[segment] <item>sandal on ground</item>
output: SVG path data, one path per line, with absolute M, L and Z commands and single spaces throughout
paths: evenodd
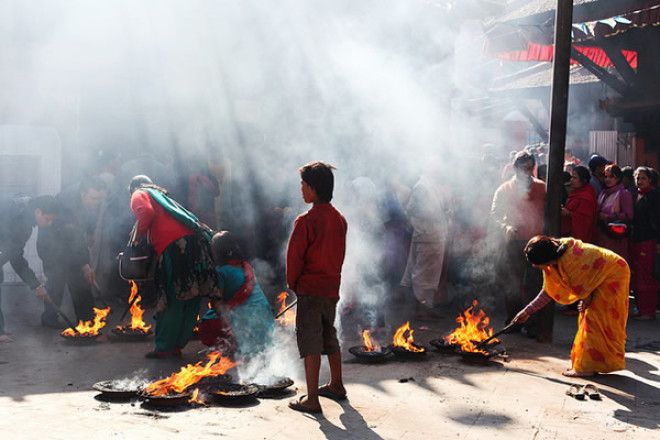
M 319 414 L 323 412 L 320 406 L 318 407 L 309 406 L 306 400 L 307 395 L 302 395 L 297 399 L 291 400 L 288 404 L 289 408 L 301 412 L 311 414 Z
M 579 385 L 575 384 L 574 384 L 570 386 L 570 388 L 566 391 L 566 395 L 573 397 L 578 400 L 585 400 L 585 395 L 584 388 Z
M 591 384 L 587 384 L 582 387 L 582 392 L 592 400 L 601 400 L 601 396 L 599 391 L 597 387 L 595 385 Z
M 14 339 L 10 336 L 7 334 L 1 334 L 0 337 L 0 343 L 9 343 L 14 342 Z
M 328 384 L 324 385 L 318 389 L 318 395 L 324 397 L 328 398 L 337 402 L 342 401 L 347 399 L 347 395 L 345 391 L 343 394 L 335 393 L 335 392 L 331 390 L 330 386 Z
M 590 377 L 595 375 L 595 373 L 593 372 L 583 372 L 577 371 L 573 369 L 569 369 L 562 372 L 562 375 L 568 377 Z

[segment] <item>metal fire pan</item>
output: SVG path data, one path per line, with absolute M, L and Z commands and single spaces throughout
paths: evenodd
M 349 352 L 353 355 L 360 361 L 366 363 L 381 363 L 386 361 L 392 354 L 392 349 L 389 347 L 381 347 L 381 350 L 377 351 L 367 351 L 365 346 L 355 346 L 350 348 L 349 347 Z
M 397 358 L 408 360 L 420 360 L 426 358 L 427 351 L 428 351 L 426 347 L 415 344 L 412 346 L 424 349 L 424 351 L 419 352 L 415 352 L 407 350 L 401 347 L 394 346 L 390 346 L 392 351 Z
M 68 343 L 72 345 L 82 345 L 80 346 L 96 344 L 97 342 L 97 338 L 101 335 L 100 331 L 97 335 L 83 335 L 77 334 L 74 336 L 65 336 L 60 333 L 60 336 Z
M 258 384 L 252 384 L 258 387 L 258 392 L 257 397 L 262 398 L 276 398 L 284 395 L 289 392 L 288 388 L 294 384 L 293 380 L 287 377 L 280 377 L 282 378 L 277 378 L 274 382 L 268 385 Z
M 249 401 L 256 398 L 259 391 L 259 389 L 256 385 L 250 384 L 238 384 L 235 383 L 231 384 L 225 384 L 210 390 L 210 393 L 217 402 L 222 403 L 233 403 Z
M 486 364 L 490 362 L 493 358 L 498 357 L 506 358 L 506 350 L 503 349 L 487 348 L 485 350 L 487 354 L 479 352 L 468 352 L 460 351 L 459 353 L 461 356 L 463 361 L 474 364 Z
M 132 342 L 143 341 L 149 338 L 153 333 L 151 329 L 146 332 L 141 331 L 137 331 L 129 329 L 121 329 L 113 328 L 111 331 L 114 340 L 125 342 Z
M 447 354 L 456 354 L 460 351 L 460 347 L 456 344 L 449 343 L 441 338 L 439 339 L 434 339 L 429 342 L 431 346 L 432 346 L 439 352 Z
M 118 388 L 116 384 L 120 381 L 112 380 L 104 381 L 95 383 L 92 387 L 93 389 L 102 393 L 103 397 L 107 398 L 124 399 L 128 398 L 137 397 L 141 391 L 141 387 L 137 386 L 134 388 L 127 388 L 119 387 Z
M 143 390 L 139 393 L 139 397 L 143 400 L 146 405 L 160 407 L 171 407 L 183 405 L 187 404 L 191 396 L 191 393 L 186 391 L 186 392 L 179 394 L 175 394 L 163 396 L 153 396 L 147 393 L 146 390 Z

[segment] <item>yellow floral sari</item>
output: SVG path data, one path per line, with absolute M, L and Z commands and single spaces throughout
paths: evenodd
M 571 238 L 560 239 L 569 248 L 558 260 L 556 266 L 547 266 L 544 270 L 544 291 L 559 304 L 567 304 L 586 299 L 593 292 L 593 300 L 588 308 L 579 314 L 577 331 L 571 353 L 572 368 L 579 372 L 596 372 L 605 373 L 625 368 L 626 321 L 627 323 L 630 270 L 625 260 L 611 251 Z

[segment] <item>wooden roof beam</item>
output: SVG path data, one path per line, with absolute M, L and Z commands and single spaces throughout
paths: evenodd
M 621 95 L 625 95 L 628 89 L 627 85 L 618 79 L 618 78 L 596 64 L 589 58 L 572 47 L 571 50 L 571 57 L 592 73 L 603 82 Z
M 605 39 L 600 39 L 603 41 L 599 41 L 600 45 L 612 62 L 617 70 L 629 87 L 633 86 L 636 80 L 636 72 L 630 65 L 625 57 L 622 53 L 621 47 L 612 42 Z

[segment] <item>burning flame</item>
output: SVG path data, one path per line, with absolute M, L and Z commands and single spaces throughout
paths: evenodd
M 292 308 L 288 310 L 276 320 L 280 323 L 285 326 L 295 324 L 296 318 L 296 311 Z M 277 299 L 280 306 L 279 311 L 278 309 L 278 314 L 282 312 L 287 306 L 286 304 L 287 294 L 286 292 L 282 292 L 278 295 Z
M 206 405 L 205 401 L 199 396 L 200 393 L 199 388 L 195 388 L 192 394 L 192 395 L 188 401 L 188 403 L 193 404 Z
M 364 348 L 366 352 L 368 352 L 381 351 L 381 347 L 378 343 L 374 343 L 374 342 L 371 337 L 370 334 L 369 330 L 363 330 L 362 332 L 362 336 L 364 344 Z
M 117 330 L 126 330 L 141 331 L 147 334 L 152 327 L 151 325 L 146 325 L 142 318 L 144 313 L 144 309 L 140 307 L 141 298 L 138 294 L 138 285 L 132 280 L 130 280 L 131 288 L 131 293 L 128 301 L 129 305 L 137 295 L 137 298 L 130 308 L 131 318 L 131 322 L 130 326 L 117 326 Z
M 222 375 L 237 364 L 228 358 L 222 357 L 220 352 L 216 351 L 207 355 L 208 361 L 203 365 L 203 361 L 198 362 L 194 365 L 190 364 L 181 368 L 179 372 L 173 374 L 166 378 L 149 383 L 144 389 L 149 395 L 154 397 L 165 396 L 169 394 L 181 394 L 189 387 L 199 382 L 202 378 Z
M 490 319 L 481 308 L 476 312 L 478 305 L 478 301 L 474 300 L 471 306 L 459 315 L 455 320 L 460 325 L 454 331 L 444 338 L 447 343 L 459 345 L 462 351 L 469 352 L 478 352 L 487 354 L 487 352 L 476 347 L 476 343 L 484 340 L 490 337 L 493 332 L 492 328 L 488 328 Z M 500 342 L 495 339 L 493 343 Z
M 110 307 L 103 309 L 94 308 L 95 316 L 92 324 L 92 321 L 83 321 L 81 319 L 75 329 L 69 328 L 63 330 L 61 334 L 68 337 L 81 336 L 95 336 L 99 334 L 99 330 L 106 326 L 106 318 L 110 312 Z
M 398 328 L 393 337 L 393 346 L 397 347 L 401 347 L 408 351 L 415 352 L 423 352 L 426 350 L 422 347 L 419 347 L 414 345 L 413 331 L 410 327 L 409 322 L 406 322 L 405 324 Z

